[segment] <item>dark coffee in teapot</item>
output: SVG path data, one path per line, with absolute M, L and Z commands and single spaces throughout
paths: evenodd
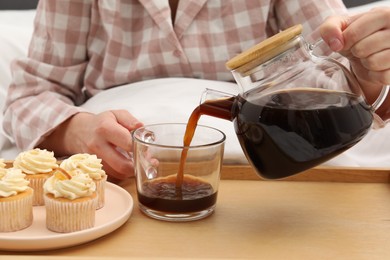
M 370 108 L 361 97 L 350 93 L 323 89 L 296 88 L 288 90 L 282 90 L 265 95 L 257 95 L 255 90 L 236 97 L 208 100 L 195 109 L 188 122 L 186 143 L 189 144 L 200 115 L 207 115 L 233 121 L 235 126 L 235 130 L 241 146 L 248 160 L 261 176 L 268 179 L 275 179 L 287 177 L 318 165 L 332 158 L 348 149 L 361 140 L 369 130 L 373 121 L 373 116 Z
M 250 162 L 263 177 L 273 179 L 286 177 L 313 167 L 332 158 L 346 150 L 361 140 L 370 128 L 372 123 L 372 114 L 370 109 L 362 99 L 350 93 L 319 89 L 307 89 L 284 90 L 257 98 L 250 93 L 246 94 L 251 97 L 250 101 L 240 96 L 237 100 L 240 110 L 235 120 L 235 127 L 238 138 L 245 153 Z

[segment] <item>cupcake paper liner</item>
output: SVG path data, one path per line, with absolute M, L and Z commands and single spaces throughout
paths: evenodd
M 30 181 L 30 182 L 29 186 L 34 190 L 33 205 L 34 206 L 43 206 L 44 204 L 44 199 L 43 194 L 44 194 L 43 190 L 43 186 L 44 182 L 52 175 L 46 174 L 40 174 L 39 176 L 35 175 L 34 177 L 26 175 L 26 179 Z
M 98 195 L 98 199 L 97 208 L 95 209 L 99 209 L 103 207 L 105 202 L 105 189 L 107 177 L 106 175 L 105 177 L 99 180 L 96 180 L 94 181 L 96 185 L 96 191 Z
M 77 231 L 94 227 L 95 223 L 95 216 L 97 204 L 98 196 L 94 195 L 96 196 L 89 198 L 84 198 L 75 200 L 75 201 L 63 199 L 58 199 L 47 196 L 48 195 L 44 196 L 45 201 L 46 213 L 46 225 L 49 230 L 56 232 L 64 233 Z
M 34 191 L 32 190 L 15 195 L 15 198 L 7 198 L 3 200 L 0 200 L 0 219 L 1 217 L 0 226 L 0 232 L 11 232 L 20 230 L 28 227 L 32 224 L 33 220 L 33 208 L 32 204 L 33 200 L 33 195 Z

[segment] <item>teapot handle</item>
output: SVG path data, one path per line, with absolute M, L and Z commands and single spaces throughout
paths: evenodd
M 390 119 L 390 85 L 387 85 L 382 88 L 381 92 L 375 102 L 371 106 L 373 113 L 374 118 L 373 123 L 374 128 L 383 128 Z M 323 56 L 322 58 L 327 60 L 336 64 L 343 69 L 350 82 L 354 82 L 354 84 L 360 88 L 360 84 L 359 84 L 354 76 L 348 77 L 350 71 L 346 68 L 339 62 L 332 58 Z M 321 45 L 326 44 L 322 38 L 312 44 L 308 44 L 308 48 L 312 55 L 318 57 L 314 52 L 317 48 L 321 49 Z M 355 92 L 360 92 L 361 90 L 354 89 Z
M 387 85 L 382 88 L 381 92 L 376 100 L 372 105 L 372 107 L 374 111 L 374 126 L 378 128 L 383 127 L 390 119 L 390 85 Z

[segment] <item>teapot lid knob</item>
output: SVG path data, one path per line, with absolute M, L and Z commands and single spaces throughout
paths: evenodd
M 282 31 L 275 35 L 263 41 L 244 51 L 226 62 L 226 67 L 230 70 L 234 70 L 246 64 L 250 63 L 250 64 L 263 57 L 267 52 L 267 56 L 271 52 L 276 48 L 280 46 L 294 38 L 302 33 L 302 26 L 303 25 L 299 24 Z

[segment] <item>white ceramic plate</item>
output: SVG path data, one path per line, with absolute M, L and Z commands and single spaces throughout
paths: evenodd
M 96 216 L 95 225 L 93 228 L 75 232 L 67 233 L 56 233 L 46 229 L 45 222 L 45 206 L 34 207 L 34 220 L 31 226 L 22 230 L 14 232 L 0 232 L 0 250 L 15 251 L 34 251 L 54 249 L 68 247 L 84 243 L 95 239 L 105 235 L 115 230 L 125 223 L 131 215 L 133 208 L 133 200 L 130 194 L 122 188 L 114 184 L 108 182 L 106 187 L 105 202 L 104 207 L 96 211 Z

